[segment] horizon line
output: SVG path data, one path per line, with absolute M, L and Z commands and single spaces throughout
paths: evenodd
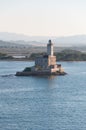
M 68 37 L 81 36 L 86 36 L 86 34 L 73 34 L 61 36 L 48 35 L 29 35 L 24 33 L 20 33 L 16 32 L 18 33 L 14 32 L 10 32 L 4 31 L 0 31 L 0 33 L 6 33 L 10 34 L 23 35 L 29 37 Z

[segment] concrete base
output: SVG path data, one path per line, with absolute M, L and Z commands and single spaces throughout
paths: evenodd
M 52 72 L 54 73 L 46 72 L 26 72 L 22 71 L 24 72 L 17 72 L 15 76 L 45 76 L 58 75 L 66 75 L 68 73 L 62 72 Z

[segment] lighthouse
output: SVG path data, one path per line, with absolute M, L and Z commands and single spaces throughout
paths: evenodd
M 53 44 L 51 40 L 50 39 L 47 45 L 47 55 L 49 56 L 53 56 Z
M 48 76 L 55 75 L 65 75 L 66 74 L 61 66 L 61 64 L 57 64 L 56 60 L 56 56 L 54 55 L 53 48 L 53 43 L 51 41 L 50 39 L 47 45 L 47 54 L 39 56 L 36 57 L 35 61 L 35 65 L 31 67 L 28 68 L 28 66 L 24 71 L 20 72 L 18 72 L 17 71 L 16 76 L 32 76 L 32 75 L 36 76 L 37 74 L 37 76 L 44 75 L 42 76 L 46 75 L 50 75 Z

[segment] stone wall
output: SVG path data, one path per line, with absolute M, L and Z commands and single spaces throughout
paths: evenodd
M 48 61 L 48 66 L 53 65 L 57 64 L 56 63 L 56 56 L 49 56 Z
M 41 57 L 37 57 L 35 61 L 35 66 L 39 66 L 43 68 L 47 68 L 48 66 L 48 58 Z

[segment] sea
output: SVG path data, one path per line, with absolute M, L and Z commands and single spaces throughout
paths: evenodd
M 33 76 L 25 77 L 16 77 L 15 75 L 17 71 L 21 71 L 26 67 L 33 66 L 35 62 L 17 61 L 0 61 L 0 130 L 86 130 L 86 62 L 59 62 L 63 67 L 67 75 L 63 76 L 46 76 L 42 77 L 38 76 L 38 77 Z

